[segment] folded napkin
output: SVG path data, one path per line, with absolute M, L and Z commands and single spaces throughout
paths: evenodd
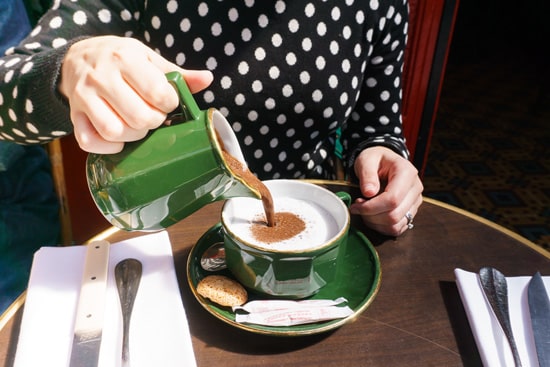
M 114 268 L 118 262 L 126 258 L 136 258 L 142 262 L 143 274 L 134 306 L 130 329 L 130 353 L 133 367 L 146 366 L 196 366 L 187 320 L 178 286 L 169 238 L 165 231 L 111 244 L 104 322 L 99 366 L 120 366 L 122 342 L 122 316 L 114 276 Z M 72 345 L 75 317 L 86 250 L 85 246 L 44 247 L 35 252 L 27 293 L 16 354 L 15 366 L 67 366 Z
M 469 272 L 459 269 L 455 269 L 455 273 L 458 289 L 468 317 L 470 326 L 473 332 L 484 366 L 488 367 L 497 366 L 513 366 L 514 364 L 510 347 L 502 329 L 483 293 L 477 273 Z M 519 277 L 507 277 L 509 311 L 513 332 L 523 367 L 538 366 L 538 362 L 531 325 L 527 294 L 527 286 L 532 276 L 521 276 Z M 546 276 L 542 278 L 550 294 L 550 277 Z

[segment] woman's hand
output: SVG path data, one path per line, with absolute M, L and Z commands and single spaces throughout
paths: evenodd
M 134 39 L 111 36 L 102 36 L 82 40 L 72 45 L 65 56 L 61 71 L 60 91 L 69 101 L 71 118 L 76 139 L 83 150 L 96 153 L 115 153 L 121 150 L 125 142 L 138 140 L 144 137 L 149 130 L 156 128 L 164 122 L 168 113 L 175 109 L 179 102 L 177 93 L 166 79 L 165 74 L 172 71 L 180 71 L 193 93 L 206 88 L 212 81 L 212 75 L 208 70 L 197 71 L 185 70 L 170 62 L 140 42 Z
M 368 227 L 386 235 L 397 236 L 406 231 L 411 220 L 406 217 L 409 213 L 414 218 L 422 202 L 422 196 L 423 186 L 418 175 L 417 169 L 406 159 L 386 147 L 371 147 L 362 151 L 355 161 L 354 170 L 360 182 L 360 188 L 364 198 L 357 199 L 350 207 L 351 214 L 360 214 L 364 222 Z

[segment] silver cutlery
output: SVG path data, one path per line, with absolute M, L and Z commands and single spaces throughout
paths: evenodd
M 122 358 L 122 367 L 130 367 L 129 336 L 130 322 L 134 304 L 142 274 L 142 265 L 140 261 L 135 259 L 126 259 L 119 262 L 115 267 L 115 279 L 120 300 L 123 319 L 123 335 Z
M 507 282 L 505 276 L 496 269 L 489 267 L 485 267 L 479 270 L 479 274 L 480 282 L 486 298 L 499 322 L 510 345 L 516 367 L 521 367 L 521 362 L 514 337 L 511 325 L 508 302 Z
M 531 279 L 528 286 L 528 301 L 530 313 L 531 323 L 539 365 L 540 367 L 550 366 L 550 301 L 542 278 L 540 272 L 537 272 Z

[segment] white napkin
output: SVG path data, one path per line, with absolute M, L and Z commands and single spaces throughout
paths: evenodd
M 513 366 L 514 364 L 510 347 L 499 323 L 484 295 L 480 284 L 478 274 L 460 269 L 455 269 L 455 273 L 458 289 L 468 317 L 470 326 L 473 332 L 484 366 L 488 367 L 497 366 Z M 538 366 L 538 362 L 531 325 L 527 294 L 527 286 L 532 276 L 521 276 L 519 277 L 507 277 L 509 309 L 513 332 L 523 367 Z M 550 291 L 550 276 L 543 277 L 546 288 Z
M 130 330 L 130 353 L 133 367 L 149 366 L 196 366 L 187 320 L 177 282 L 170 241 L 165 231 L 143 236 L 111 245 L 104 322 L 99 365 L 111 367 L 120 365 L 122 342 L 122 317 L 114 276 L 114 266 L 125 258 L 136 258 L 142 262 L 143 273 L 133 311 Z M 72 345 L 75 316 L 86 250 L 85 246 L 44 247 L 35 252 L 25 303 L 15 362 L 15 367 L 42 366 L 67 366 Z

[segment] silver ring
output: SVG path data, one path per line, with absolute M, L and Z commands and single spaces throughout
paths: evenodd
M 407 226 L 409 230 L 414 228 L 413 219 L 414 219 L 413 215 L 409 212 L 407 212 L 405 216 L 407 220 Z

